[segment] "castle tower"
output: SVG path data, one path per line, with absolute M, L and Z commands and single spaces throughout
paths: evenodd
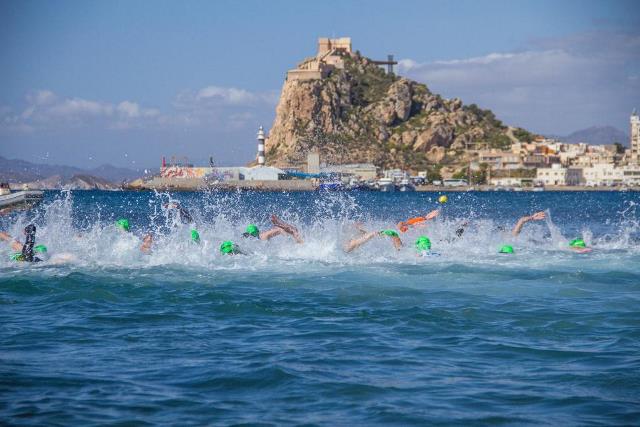
M 634 108 L 634 110 L 630 118 L 630 137 L 631 157 L 631 161 L 636 164 L 640 166 L 640 118 Z
M 257 134 L 258 146 L 258 154 L 257 161 L 259 166 L 264 166 L 265 164 L 265 136 L 264 131 L 262 126 L 260 126 Z

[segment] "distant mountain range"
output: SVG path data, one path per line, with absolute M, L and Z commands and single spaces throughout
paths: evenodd
M 17 190 L 22 189 L 25 184 L 30 189 L 61 189 L 84 190 L 91 190 L 95 189 L 100 190 L 112 190 L 120 188 L 120 185 L 95 176 L 85 175 L 75 175 L 69 178 L 64 178 L 59 175 L 55 175 L 50 177 L 33 181 L 20 184 L 10 184 L 13 190 Z
M 124 168 L 115 167 L 111 165 L 103 165 L 90 169 L 85 169 L 69 166 L 39 164 L 17 159 L 10 159 L 0 156 L 0 181 L 12 183 L 29 183 L 37 181 L 48 180 L 64 183 L 71 180 L 75 177 L 91 177 L 102 183 L 105 181 L 118 184 L 126 180 L 132 180 L 141 176 L 143 172 Z
M 625 146 L 629 146 L 629 136 L 624 132 L 612 126 L 593 126 L 588 128 L 576 131 L 566 136 L 553 136 L 562 141 L 570 143 L 580 143 L 580 142 L 597 145 L 606 144 L 612 144 L 617 142 Z

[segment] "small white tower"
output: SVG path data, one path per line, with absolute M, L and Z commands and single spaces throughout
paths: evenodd
M 258 146 L 258 152 L 257 161 L 259 166 L 264 166 L 265 164 L 265 136 L 264 131 L 262 126 L 260 126 L 257 134 Z

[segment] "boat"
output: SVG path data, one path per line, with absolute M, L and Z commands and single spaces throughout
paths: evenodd
M 378 180 L 378 187 L 380 191 L 385 192 L 394 192 L 395 190 L 395 186 L 394 181 L 390 178 L 382 178 Z
M 344 184 L 340 181 L 330 181 L 326 182 L 321 182 L 318 187 L 318 190 L 333 191 L 338 191 L 343 190 L 345 189 Z
M 415 186 L 409 181 L 410 180 L 405 178 L 400 181 L 399 187 L 399 191 L 404 192 L 416 191 L 415 190 Z
M 35 190 L 24 190 L 15 192 L 11 192 L 8 183 L 0 183 L 0 210 L 11 209 L 27 209 L 36 205 L 42 201 L 43 195 L 43 191 Z

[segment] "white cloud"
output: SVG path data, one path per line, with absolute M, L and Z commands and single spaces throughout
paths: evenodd
M 47 105 L 53 103 L 56 99 L 56 95 L 52 92 L 48 90 L 38 90 L 40 91 L 35 91 L 28 94 L 27 97 L 28 102 L 33 105 Z
M 279 95 L 274 92 L 251 92 L 247 90 L 230 87 L 208 86 L 196 91 L 182 91 L 176 97 L 169 112 L 163 114 L 159 109 L 144 107 L 135 101 L 127 100 L 115 103 L 79 98 L 67 98 L 59 96 L 49 90 L 39 90 L 28 93 L 25 98 L 26 104 L 20 112 L 10 108 L 0 109 L 0 130 L 15 132 L 27 132 L 57 130 L 85 127 L 95 129 L 123 130 L 130 129 L 156 129 L 160 128 L 185 130 L 199 128 L 236 129 L 255 124 L 256 117 L 272 114 Z
M 56 102 L 47 108 L 42 110 L 45 113 L 56 117 L 74 119 L 83 116 L 107 117 L 112 115 L 114 111 L 113 105 L 105 103 L 77 98 L 65 99 L 60 102 Z
M 124 101 L 116 105 L 111 103 L 80 98 L 62 98 L 47 89 L 29 93 L 26 97 L 26 105 L 20 113 L 9 111 L 0 114 L 0 129 L 7 131 L 28 132 L 58 130 L 86 127 L 120 129 L 136 127 L 143 127 L 148 124 L 150 118 L 156 117 L 159 113 L 157 109 L 142 108 L 136 102 Z
M 148 108 L 143 108 L 137 103 L 129 101 L 122 101 L 116 106 L 115 110 L 117 114 L 124 118 L 132 119 L 143 118 L 151 118 L 156 117 L 160 115 L 160 111 L 158 109 Z
M 196 91 L 185 90 L 179 93 L 174 104 L 175 108 L 182 109 L 227 107 L 255 107 L 274 106 L 277 102 L 277 93 L 274 97 L 274 92 L 251 92 L 247 90 L 231 87 L 208 86 Z
M 630 111 L 634 103 L 640 103 L 640 81 L 636 77 L 640 69 L 640 35 L 613 33 L 587 33 L 560 39 L 549 39 L 532 42 L 528 48 L 518 52 L 493 52 L 483 56 L 421 63 L 412 58 L 399 61 L 399 73 L 426 83 L 432 91 L 448 97 L 459 97 L 467 103 L 476 103 L 485 108 L 492 108 L 504 122 L 528 127 L 535 131 L 551 133 L 567 133 L 580 128 L 600 124 L 613 124 L 624 129 Z
M 244 89 L 217 87 L 219 86 L 208 86 L 196 92 L 195 99 L 198 100 L 214 100 L 224 104 L 237 105 L 250 105 L 258 101 L 258 96 Z
M 179 126 L 186 127 L 193 127 L 197 126 L 233 129 L 256 125 L 257 117 L 273 114 L 279 95 L 276 91 L 258 92 L 253 92 L 243 89 L 231 87 L 208 86 L 196 91 L 185 90 L 179 93 L 173 104 L 175 111 L 167 120 Z

